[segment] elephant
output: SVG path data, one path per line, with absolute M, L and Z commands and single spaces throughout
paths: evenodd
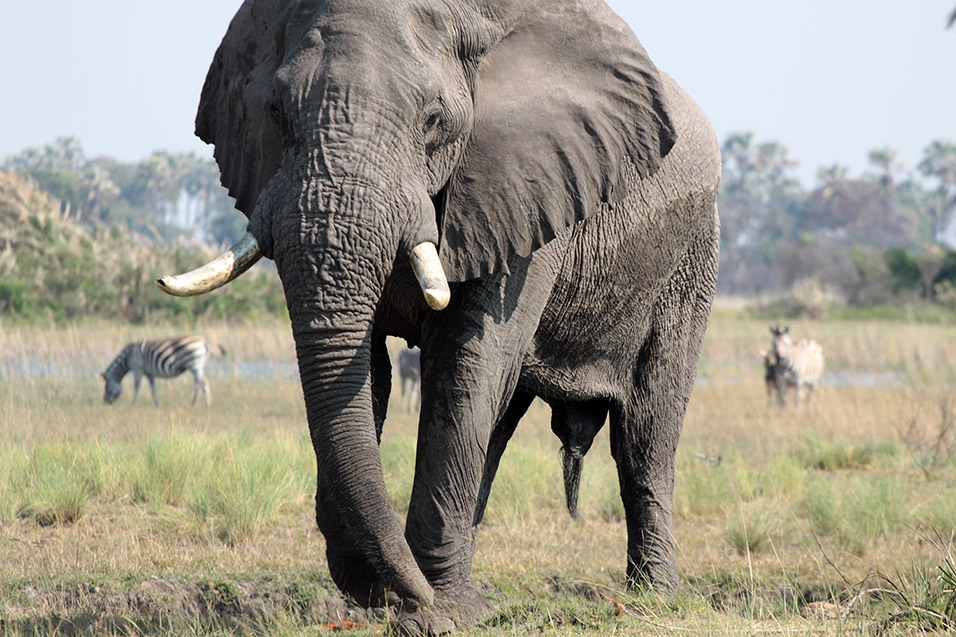
M 196 134 L 213 146 L 223 182 L 248 220 L 246 236 L 217 259 L 191 272 L 158 279 L 161 289 L 182 296 L 206 293 L 240 275 L 262 256 L 273 259 L 285 293 L 317 468 L 315 512 L 332 578 L 340 590 L 365 606 L 397 604 L 402 630 L 438 633 L 473 624 L 492 612 L 491 602 L 470 580 L 478 527 L 499 461 L 519 421 L 536 396 L 552 407 L 553 428 L 565 445 L 567 476 L 581 472 L 578 462 L 607 419 L 628 531 L 624 583 L 673 591 L 677 584 L 672 527 L 675 454 L 717 282 L 719 227 L 716 204 L 721 164 L 715 132 L 697 105 L 669 76 L 657 69 L 629 27 L 600 0 L 245 0 L 232 21 L 211 63 L 198 107 Z M 387 498 L 379 449 L 392 379 L 385 337 L 396 336 L 421 349 L 422 394 L 413 486 L 404 525 Z

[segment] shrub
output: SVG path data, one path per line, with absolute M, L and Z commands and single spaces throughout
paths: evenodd
M 862 556 L 868 547 L 876 538 L 889 535 L 904 519 L 904 497 L 899 479 L 895 476 L 868 476 L 854 476 L 846 480 L 836 480 L 831 477 L 818 476 L 808 481 L 799 506 L 810 520 L 814 531 L 835 538 L 843 548 L 855 555 Z
M 257 318 L 263 315 L 286 316 L 286 309 L 282 289 L 273 273 L 255 268 L 229 286 L 199 298 L 183 299 L 169 296 L 158 290 L 154 282 L 159 274 L 187 271 L 215 256 L 218 249 L 181 240 L 171 244 L 160 244 L 145 236 L 115 227 L 80 225 L 60 214 L 60 203 L 19 174 L 0 171 L 0 226 L 3 230 L 0 252 L 0 314 L 24 319 L 49 318 L 56 320 L 93 316 L 116 318 L 139 323 L 149 318 Z
M 63 445 L 44 445 L 34 449 L 29 461 L 21 473 L 19 490 L 24 495 L 17 512 L 20 517 L 31 518 L 43 527 L 57 524 L 72 524 L 79 520 L 85 512 L 93 490 L 82 469 L 83 459 L 72 449 Z
M 755 514 L 749 514 L 741 510 L 739 518 L 733 520 L 725 532 L 725 538 L 730 546 L 741 556 L 757 553 L 764 545 L 768 543 L 770 538 L 768 521 L 764 515 L 759 512 Z
M 845 469 L 858 469 L 868 466 L 871 462 L 875 453 L 871 445 L 857 446 L 834 441 L 825 441 L 812 434 L 808 434 L 804 439 L 803 446 L 796 451 L 797 456 L 805 466 L 826 471 Z

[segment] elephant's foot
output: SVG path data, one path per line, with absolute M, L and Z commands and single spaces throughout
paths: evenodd
M 332 579 L 341 592 L 350 597 L 359 605 L 367 608 L 372 607 L 382 607 L 397 604 L 401 600 L 387 589 L 382 579 L 376 571 L 364 558 L 356 556 L 349 557 L 329 551 L 327 555 L 329 568 Z
M 427 608 L 408 605 L 400 608 L 395 622 L 389 626 L 388 633 L 400 635 L 442 635 L 474 625 L 490 617 L 494 610 L 495 602 L 482 594 L 470 584 L 463 589 L 452 592 L 436 590 L 436 599 L 433 605 Z
M 660 593 L 671 594 L 676 592 L 678 584 L 678 574 L 670 543 L 662 541 L 650 546 L 644 545 L 639 552 L 634 552 L 629 556 L 626 573 L 626 586 L 632 590 L 654 590 Z

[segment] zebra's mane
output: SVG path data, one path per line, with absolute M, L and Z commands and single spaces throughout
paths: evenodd
M 115 359 L 111 363 L 104 373 L 105 376 L 119 383 L 125 376 L 129 370 L 129 358 L 136 344 L 132 343 L 125 347 Z

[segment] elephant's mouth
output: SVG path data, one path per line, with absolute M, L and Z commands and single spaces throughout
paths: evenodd
M 193 296 L 207 293 L 225 285 L 245 272 L 264 255 L 254 235 L 247 232 L 238 242 L 217 258 L 202 266 L 184 274 L 160 277 L 156 282 L 159 288 L 170 295 L 179 296 Z M 422 290 L 426 303 L 434 310 L 443 310 L 450 301 L 450 289 L 434 243 L 427 241 L 415 245 L 409 256 L 411 266 Z M 443 202 L 444 196 L 438 197 Z
M 436 221 L 439 228 L 443 227 L 443 220 L 446 208 L 448 191 L 448 185 L 447 183 L 441 187 L 435 195 L 431 197 L 432 203 L 435 211 Z

